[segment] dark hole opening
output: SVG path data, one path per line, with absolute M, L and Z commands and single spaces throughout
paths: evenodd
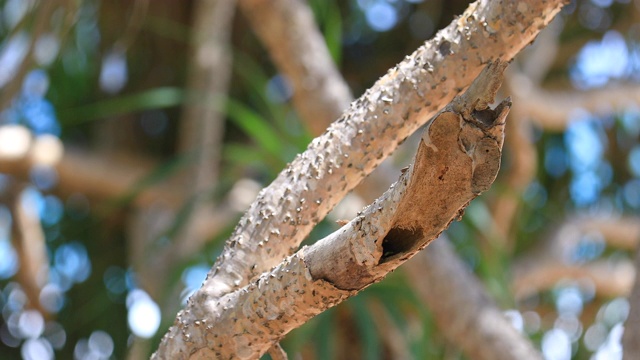
M 382 263 L 386 262 L 387 260 L 395 255 L 409 252 L 413 249 L 418 241 L 423 237 L 423 233 L 421 229 L 411 230 L 412 229 L 392 228 L 387 234 L 383 240 L 382 245 L 383 251 L 383 255 L 380 261 Z
M 483 125 L 486 127 L 491 127 L 495 121 L 496 115 L 494 111 L 490 109 L 484 109 L 486 110 L 474 111 L 472 113 L 473 117 Z

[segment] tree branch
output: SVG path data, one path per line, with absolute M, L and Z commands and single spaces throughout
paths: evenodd
M 235 2 L 228 0 L 199 0 L 194 3 L 193 13 L 194 19 L 194 28 L 191 35 L 192 45 L 187 86 L 190 93 L 205 94 L 216 101 L 186 103 L 180 123 L 179 150 L 184 155 L 195 154 L 195 160 L 183 169 L 187 184 L 180 192 L 183 204 L 192 199 L 193 203 L 192 214 L 171 244 L 155 252 L 155 256 L 148 256 L 150 244 L 173 223 L 179 208 L 168 209 L 170 220 L 158 222 L 157 226 L 149 226 L 155 215 L 144 214 L 148 211 L 157 211 L 157 206 L 143 208 L 132 223 L 133 244 L 131 253 L 146 289 L 160 303 L 171 299 L 158 299 L 159 291 L 165 285 L 166 275 L 176 264 L 200 250 L 207 237 L 200 234 L 200 219 L 206 219 L 210 222 L 218 224 L 217 229 L 222 228 L 219 220 L 229 220 L 231 213 L 225 209 L 219 213 L 213 210 L 209 194 L 217 182 L 224 123 L 224 116 L 221 112 L 222 101 L 227 92 L 230 74 L 231 61 L 229 47 L 232 21 L 235 10 Z M 179 301 L 174 301 L 173 305 L 164 309 L 175 313 Z
M 316 315 L 381 279 L 435 239 L 454 219 L 459 218 L 471 200 L 490 187 L 498 172 L 504 133 L 504 122 L 510 106 L 508 98 L 493 110 L 487 107 L 493 100 L 500 84 L 506 63 L 497 61 L 489 64 L 470 88 L 429 122 L 423 134 L 414 163 L 387 192 L 344 227 L 309 247 L 305 247 L 247 286 L 220 298 L 215 297 L 215 283 L 206 283 L 190 299 L 186 309 L 180 313 L 153 358 L 164 359 L 211 358 L 258 358 L 287 333 Z
M 305 152 L 297 157 L 260 195 L 241 220 L 207 279 L 206 284 L 213 297 L 218 297 L 244 285 L 251 279 L 272 267 L 295 250 L 310 231 L 339 201 L 390 154 L 404 139 L 427 121 L 444 104 L 451 100 L 456 93 L 467 86 L 487 61 L 498 58 L 509 60 L 536 36 L 559 10 L 563 2 L 559 0 L 524 4 L 516 1 L 485 1 L 472 3 L 463 15 L 391 70 L 359 99 L 321 136 L 313 141 Z
M 20 265 L 16 276 L 28 300 L 27 307 L 36 309 L 46 318 L 50 318 L 50 311 L 44 308 L 40 300 L 40 295 L 43 285 L 47 282 L 49 275 L 49 260 L 44 233 L 42 227 L 38 210 L 33 202 L 25 200 L 26 184 L 9 179 L 0 195 L 0 202 L 11 210 L 11 224 L 10 229 L 11 242 L 17 254 Z
M 342 84 L 337 90 L 349 88 L 335 68 L 317 26 L 313 26 L 312 21 L 289 21 L 289 19 L 310 18 L 311 11 L 300 1 L 281 0 L 271 1 L 267 7 L 263 1 L 241 1 L 246 15 L 257 34 L 262 40 L 278 68 L 294 85 L 294 104 L 303 119 L 315 133 L 320 133 L 345 108 L 344 101 L 351 101 L 349 92 L 341 96 L 336 96 L 339 92 L 327 84 Z M 475 314 L 491 314 L 497 324 L 507 325 L 495 331 L 507 333 L 505 338 L 513 339 L 515 345 L 508 348 L 529 350 L 530 358 L 538 358 L 539 356 L 528 341 L 508 324 L 475 278 L 468 276 L 466 271 L 451 273 L 450 264 L 461 264 L 455 253 L 447 249 L 439 251 L 435 249 L 428 249 L 442 256 L 441 261 L 410 261 L 406 266 L 410 272 L 423 274 L 414 278 L 419 288 L 425 289 L 436 288 L 447 288 L 449 292 L 462 294 L 471 288 L 488 300 L 481 303 L 488 308 L 484 311 L 476 305 L 457 308 L 439 306 L 430 301 L 433 297 L 423 296 L 428 306 L 442 317 L 447 318 L 449 323 L 473 322 L 467 309 L 474 309 Z M 483 334 L 488 330 L 479 326 L 466 327 L 474 331 L 468 331 L 462 336 L 458 333 L 447 331 L 446 324 L 443 324 L 445 333 L 452 336 L 448 339 L 463 348 L 468 348 L 469 339 L 492 338 L 491 334 Z M 323 85 L 297 91 L 307 78 L 324 79 Z M 370 183 L 389 183 L 375 175 L 383 175 L 378 171 L 374 171 L 366 180 Z M 389 347 L 401 355 L 402 349 L 398 349 L 399 343 L 392 338 L 385 342 Z M 362 184 L 355 189 L 358 194 L 379 193 L 368 188 L 363 192 Z M 500 351 L 504 348 L 499 346 L 495 352 L 514 358 L 512 351 Z M 439 303 L 449 302 L 449 297 L 439 293 Z M 452 277 L 463 276 L 467 281 L 451 281 Z M 307 112 L 303 107 L 309 104 L 317 108 Z M 392 336 L 393 332 L 386 331 L 385 338 Z M 437 276 L 448 271 L 448 276 Z M 508 122 L 507 126 L 519 126 Z M 505 221 L 512 221 L 510 215 Z M 511 141 L 512 145 L 520 141 Z M 429 282 L 422 282 L 427 277 Z M 424 256 L 430 259 L 434 256 Z M 424 294 L 432 292 L 425 290 Z

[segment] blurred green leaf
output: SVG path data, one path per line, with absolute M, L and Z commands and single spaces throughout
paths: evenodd
M 262 150 L 266 151 L 274 157 L 278 158 L 284 149 L 279 135 L 275 132 L 270 124 L 259 114 L 242 103 L 230 99 L 227 103 L 227 113 L 231 121 L 241 129 L 256 143 L 260 146 Z
M 315 334 L 316 343 L 317 357 L 320 360 L 330 360 L 335 359 L 336 349 L 336 341 L 335 337 L 336 331 L 336 311 L 334 307 L 317 316 L 318 322 Z
M 109 117 L 145 110 L 171 107 L 181 105 L 187 98 L 186 93 L 183 89 L 170 87 L 165 87 L 144 91 L 140 93 L 115 97 L 92 104 L 69 109 L 63 109 L 58 112 L 58 116 L 60 121 L 63 126 L 67 126 L 76 125 L 96 120 L 97 119 Z
M 125 206 L 135 199 L 136 196 L 146 189 L 163 181 L 175 174 L 190 163 L 194 161 L 193 155 L 185 155 L 181 156 L 177 156 L 159 165 L 146 176 L 139 181 L 133 186 L 126 193 L 119 197 L 110 201 L 107 207 L 113 209 Z
M 347 303 L 352 312 L 359 331 L 360 338 L 363 348 L 363 358 L 369 360 L 381 359 L 382 352 L 378 330 L 372 318 L 373 314 L 368 310 L 367 303 L 361 296 L 355 296 L 348 301 Z
M 324 26 L 324 35 L 326 43 L 333 60 L 336 64 L 340 64 L 342 59 L 342 18 L 338 4 L 334 1 L 332 1 L 327 4 L 328 10 L 328 14 L 325 19 Z
M 255 61 L 244 53 L 237 50 L 234 54 L 234 71 L 247 87 L 247 95 L 251 100 L 247 103 L 252 103 L 260 110 L 275 120 L 275 122 L 280 122 L 284 121 L 286 114 L 285 107 L 281 104 L 276 104 L 267 98 L 266 89 L 269 78 L 264 69 Z
M 236 143 L 228 143 L 223 148 L 223 159 L 234 166 L 249 167 L 257 167 L 266 172 L 274 171 L 268 164 L 273 164 L 275 160 L 271 155 L 257 150 L 244 144 Z
M 191 28 L 182 23 L 178 22 L 166 17 L 155 16 L 152 14 L 147 14 L 143 23 L 144 28 L 163 37 L 183 43 L 188 43 L 190 39 Z
M 342 55 L 342 18 L 339 6 L 338 1 L 314 0 L 309 2 L 309 4 L 313 11 L 318 25 L 322 30 L 324 36 L 325 42 L 334 62 L 339 65 Z

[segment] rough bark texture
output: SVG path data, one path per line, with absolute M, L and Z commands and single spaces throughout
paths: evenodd
M 274 266 L 297 249 L 300 243 L 317 223 L 354 187 L 389 155 L 405 138 L 430 119 L 442 105 L 447 103 L 477 75 L 485 64 L 492 59 L 509 60 L 531 41 L 559 10 L 563 0 L 527 3 L 516 1 L 479 1 L 470 5 L 463 15 L 391 70 L 349 108 L 324 134 L 313 141 L 305 152 L 297 157 L 268 187 L 263 190 L 239 223 L 205 282 L 205 287 L 212 297 L 219 297 L 246 284 L 258 275 Z
M 294 86 L 294 106 L 301 115 L 301 119 L 316 135 L 322 132 L 345 108 L 345 103 L 352 100 L 346 83 L 340 74 L 336 71 L 317 26 L 312 26 L 309 9 L 304 2 L 287 0 L 271 0 L 266 8 L 264 1 L 245 0 L 241 1 L 246 16 L 274 60 L 276 67 Z M 490 338 L 498 332 L 503 331 L 511 342 L 514 349 L 529 349 L 534 358 L 539 358 L 528 339 L 520 334 L 508 324 L 492 302 L 486 301 L 487 311 L 483 311 L 477 306 L 459 308 L 436 306 L 439 315 L 453 322 L 460 316 L 464 317 L 461 321 L 466 322 L 470 314 L 466 309 L 473 310 L 478 314 L 490 314 L 496 317 L 495 323 L 505 326 L 500 330 L 483 327 L 475 327 L 460 337 L 447 337 L 451 342 L 463 349 L 468 341 L 467 336 L 474 338 Z M 406 266 L 411 271 L 422 273 L 429 279 L 429 284 L 421 283 L 422 287 L 442 288 L 458 285 L 462 287 L 451 289 L 455 293 L 465 293 L 468 284 L 482 295 L 484 291 L 477 278 L 467 274 L 465 267 L 458 267 L 467 281 L 450 282 L 450 278 L 459 274 L 448 273 L 447 277 L 435 276 L 450 269 L 449 261 L 456 264 L 461 262 L 452 251 L 447 251 L 448 260 L 428 262 L 410 261 Z M 353 190 L 365 200 L 388 186 L 387 176 L 378 168 L 361 184 Z M 393 352 L 392 358 L 408 358 L 399 340 L 400 334 L 394 334 L 391 324 L 384 324 L 384 318 L 374 317 L 379 322 L 378 327 L 387 329 L 382 337 L 386 347 Z M 505 211 L 511 215 L 494 217 L 496 223 L 510 224 L 516 209 L 507 205 L 519 203 L 516 196 L 501 196 L 495 209 L 504 215 Z M 517 137 L 506 140 L 513 145 L 531 145 L 523 139 L 522 130 L 530 124 L 519 119 L 516 123 L 510 122 L 506 126 L 515 128 Z M 522 161 L 522 152 L 517 151 L 517 168 L 531 169 L 530 165 L 535 165 L 535 161 Z M 319 86 L 301 89 L 299 84 L 304 84 L 307 78 L 322 80 L 313 82 Z M 532 53 L 532 57 L 538 63 L 552 60 Z M 522 179 L 522 171 L 512 171 L 508 178 Z M 525 171 L 524 181 L 514 182 L 528 184 L 530 171 Z M 306 21 L 289 21 L 293 19 L 305 18 Z M 486 336 L 482 333 L 486 330 L 490 331 Z M 457 333 L 446 332 L 446 334 L 461 335 Z M 533 72 L 539 67 L 531 67 Z M 544 44 L 554 42 L 545 40 Z M 431 298 L 424 296 L 427 302 Z M 447 299 L 443 295 L 440 301 Z M 334 84 L 342 86 L 330 86 Z M 485 294 L 480 296 L 489 297 Z
M 312 317 L 381 279 L 435 239 L 453 220 L 459 217 L 471 200 L 491 185 L 499 169 L 504 127 L 510 104 L 508 98 L 493 110 L 487 107 L 495 97 L 506 63 L 498 61 L 490 64 L 464 95 L 460 96 L 429 122 L 423 134 L 414 163 L 389 190 L 344 227 L 309 247 L 305 247 L 247 286 L 220 298 L 213 296 L 206 284 L 194 294 L 163 340 L 154 359 L 187 359 L 222 358 L 256 359 L 287 333 Z
M 638 275 L 640 268 L 640 246 L 636 252 L 635 265 L 636 273 L 633 288 L 629 299 L 630 309 L 628 317 L 625 323 L 625 329 L 622 340 L 623 350 L 623 360 L 630 360 L 637 359 L 640 353 L 640 275 Z
M 342 79 L 325 44 L 324 38 L 316 26 L 311 9 L 301 0 L 284 0 L 280 1 L 260 0 L 240 0 L 239 4 L 250 23 L 255 33 L 269 50 L 269 53 L 276 65 L 291 83 L 293 90 L 293 103 L 302 118 L 306 119 L 312 133 L 318 135 L 325 131 L 328 124 L 338 118 L 349 105 L 353 97 L 347 85 Z
M 466 266 L 456 255 L 447 239 L 438 239 L 425 251 L 419 253 L 410 263 L 419 263 L 420 266 L 407 266 L 408 273 L 421 297 L 427 301 L 427 305 L 431 311 L 438 326 L 448 338 L 455 339 L 469 359 L 491 360 L 532 359 L 542 359 L 541 355 L 537 352 L 529 341 L 522 341 L 522 335 L 515 330 L 497 306 L 487 295 L 485 291 Z M 426 267 L 430 267 L 429 271 L 420 271 Z M 450 314 L 456 314 L 453 318 Z

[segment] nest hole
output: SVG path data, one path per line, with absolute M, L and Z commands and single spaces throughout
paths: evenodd
M 409 252 L 416 248 L 416 244 L 423 238 L 423 233 L 421 229 L 404 229 L 395 227 L 390 230 L 382 241 L 383 255 L 379 262 L 383 263 L 389 260 L 396 255 L 400 254 L 404 254 Z

